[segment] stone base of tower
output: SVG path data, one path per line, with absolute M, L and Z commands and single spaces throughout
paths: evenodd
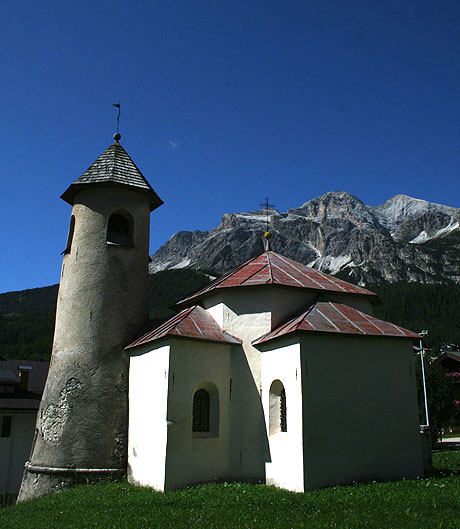
M 51 473 L 25 470 L 17 501 L 18 503 L 24 501 L 55 493 L 76 485 L 94 483 L 110 480 L 111 481 L 123 479 L 125 475 L 125 469 L 108 471 L 104 470 L 92 469 L 86 472 L 78 470 L 74 471 L 70 471 L 66 470 L 61 473 L 54 471 Z

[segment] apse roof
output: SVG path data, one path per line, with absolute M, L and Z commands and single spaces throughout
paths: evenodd
M 239 344 L 241 341 L 222 330 L 212 317 L 201 307 L 195 305 L 182 311 L 152 331 L 144 335 L 126 347 L 127 350 L 168 336 L 173 336 L 189 338 L 215 342 L 221 342 L 233 344 Z
M 128 186 L 146 194 L 150 200 L 152 210 L 160 206 L 163 202 L 158 196 L 130 157 L 118 141 L 114 141 L 97 159 L 61 196 L 62 199 L 73 205 L 73 196 L 81 187 L 96 184 L 106 184 Z
M 391 323 L 380 320 L 361 311 L 346 305 L 325 300 L 317 300 L 307 310 L 269 333 L 253 341 L 253 345 L 261 344 L 296 331 L 301 331 L 353 335 L 410 338 L 419 338 L 418 334 Z
M 202 289 L 177 303 L 177 307 L 185 306 L 189 302 L 195 301 L 218 289 L 233 287 L 243 287 L 269 284 L 307 289 L 317 291 L 326 291 L 369 296 L 378 304 L 378 298 L 376 294 L 363 288 L 339 279 L 287 258 L 272 251 L 266 251 L 220 277 Z

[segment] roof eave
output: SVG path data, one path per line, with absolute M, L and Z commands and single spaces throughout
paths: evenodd
M 332 331 L 307 330 L 303 329 L 296 329 L 291 332 L 272 337 L 265 340 L 263 336 L 253 341 L 251 344 L 256 347 L 267 344 L 279 339 L 293 337 L 297 333 L 319 335 L 354 337 L 365 338 L 373 338 L 392 339 L 390 338 L 412 340 L 419 339 L 419 335 L 411 336 L 382 334 L 371 334 L 351 333 Z
M 173 334 L 166 334 L 166 335 L 149 340 L 139 344 L 131 345 L 131 344 L 125 347 L 124 350 L 133 355 L 137 354 L 137 351 L 139 348 L 155 342 L 159 343 L 163 342 L 167 342 L 172 339 L 200 341 L 204 342 L 213 343 L 224 345 L 241 345 L 242 341 L 232 336 L 235 341 L 231 341 L 217 340 L 207 338 Z
M 79 183 L 81 184 L 73 183 L 67 189 L 60 197 L 64 201 L 73 206 L 75 202 L 73 197 L 80 191 L 92 187 L 98 186 L 99 187 L 107 187 L 128 189 L 139 193 L 147 197 L 150 203 L 150 211 L 153 211 L 159 207 L 164 203 L 153 189 L 145 189 L 127 184 L 123 184 L 116 182 L 95 182 L 91 183 Z
M 284 285 L 277 283 L 259 284 L 227 286 L 218 285 L 211 290 L 200 294 L 200 292 L 193 296 L 184 299 L 171 306 L 172 309 L 177 310 L 182 310 L 191 305 L 195 305 L 202 300 L 210 296 L 216 294 L 217 290 L 237 289 L 275 287 L 299 291 L 300 290 L 313 293 L 319 293 L 324 296 L 333 294 L 336 295 L 358 297 L 364 297 L 368 299 L 372 306 L 376 306 L 382 304 L 382 302 L 378 296 L 378 295 L 369 291 L 369 294 L 356 292 L 346 292 L 338 290 L 319 290 L 315 288 L 289 285 Z

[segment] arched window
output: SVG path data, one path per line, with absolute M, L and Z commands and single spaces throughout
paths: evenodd
M 198 386 L 193 394 L 192 417 L 192 435 L 194 438 L 207 437 L 219 437 L 219 423 L 220 419 L 219 398 L 218 390 L 215 384 L 210 382 L 203 382 Z
M 286 393 L 284 388 L 283 388 L 280 395 L 280 430 L 283 432 L 287 432 L 287 428 L 286 401 Z
M 133 221 L 129 214 L 122 212 L 124 213 L 114 213 L 110 215 L 107 227 L 107 243 L 123 246 L 133 246 L 133 237 L 132 235 L 133 231 L 132 227 Z
M 287 432 L 287 408 L 285 388 L 280 380 L 274 380 L 270 386 L 269 399 L 269 434 L 273 435 L 280 432 Z
M 210 395 L 205 389 L 201 389 L 196 391 L 193 398 L 193 417 L 192 432 L 209 432 L 210 428 Z
M 60 254 L 69 254 L 71 251 L 72 242 L 75 228 L 75 217 L 73 214 L 71 217 L 69 229 L 67 242 L 65 250 Z

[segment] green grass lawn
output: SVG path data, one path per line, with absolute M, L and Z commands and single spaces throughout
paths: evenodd
M 27 502 L 0 510 L 0 529 L 117 528 L 192 529 L 196 528 L 231 529 L 245 528 L 282 529 L 286 528 L 357 529 L 362 528 L 391 529 L 395 528 L 408 529 L 460 528 L 460 452 L 443 452 L 434 455 L 435 470 L 432 477 L 426 479 L 364 484 L 336 487 L 300 494 L 293 493 L 262 485 L 230 484 L 212 484 L 175 492 L 161 493 L 123 483 L 111 483 L 79 486 L 61 493 Z

